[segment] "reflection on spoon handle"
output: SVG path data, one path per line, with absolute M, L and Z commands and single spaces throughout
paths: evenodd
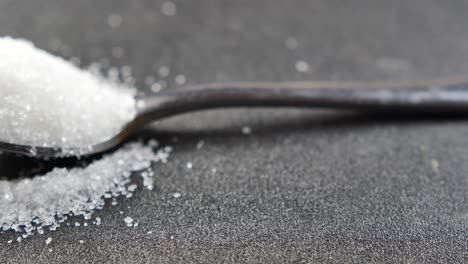
M 277 106 L 292 107 L 330 108 L 355 110 L 397 112 L 403 113 L 458 114 L 468 113 L 468 79 L 451 79 L 428 82 L 365 82 L 361 83 L 319 82 L 289 82 L 281 83 L 255 82 L 221 83 L 194 86 L 178 89 L 167 90 L 159 93 L 153 97 L 143 99 L 143 107 L 139 110 L 138 121 L 142 123 L 190 111 L 216 108 L 235 107 L 273 107 Z

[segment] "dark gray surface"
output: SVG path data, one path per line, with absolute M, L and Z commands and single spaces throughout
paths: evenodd
M 169 163 L 157 166 L 157 190 L 140 191 L 132 198 L 114 207 L 110 205 L 97 214 L 104 220 L 101 227 L 65 227 L 46 235 L 37 235 L 21 243 L 5 244 L 13 235 L 0 236 L 0 261 L 9 263 L 94 262 L 299 262 L 387 262 L 391 263 L 464 262 L 468 257 L 468 175 L 468 122 L 463 120 L 414 120 L 356 116 L 339 113 L 308 110 L 250 110 L 240 109 L 189 114 L 163 122 L 147 133 L 175 147 Z M 145 75 L 154 74 L 154 67 L 169 65 L 175 73 L 185 73 L 190 83 L 230 80 L 357 80 L 434 78 L 468 72 L 468 33 L 466 29 L 467 5 L 462 1 L 421 0 L 417 1 L 177 1 L 178 14 L 171 18 L 160 13 L 160 1 L 30 1 L 0 0 L 0 35 L 10 35 L 30 39 L 42 48 L 67 57 L 78 56 L 86 64 L 101 58 L 110 58 L 112 66 L 131 65 L 141 88 Z M 117 12 L 123 16 L 122 26 L 116 30 L 108 27 L 107 16 Z M 311 63 L 313 71 L 307 74 L 295 72 L 294 64 L 299 58 Z M 284 40 L 289 36 L 297 37 L 299 44 L 297 51 L 286 50 Z M 127 215 L 140 220 L 139 228 L 127 228 L 122 220 Z M 116 46 L 124 47 L 126 55 L 121 59 L 112 59 L 111 49 Z M 71 48 L 55 52 L 50 44 L 56 38 Z M 253 134 L 247 137 L 239 132 L 244 124 L 253 128 Z M 207 142 L 201 150 L 194 148 L 199 140 Z M 54 241 L 47 247 L 44 242 L 49 235 Z M 194 163 L 192 171 L 186 168 L 187 161 Z M 173 192 L 183 193 L 180 198 L 173 198 Z M 178 137 L 178 143 L 167 139 L 174 136 Z M 404 68 L 394 68 L 394 60 Z

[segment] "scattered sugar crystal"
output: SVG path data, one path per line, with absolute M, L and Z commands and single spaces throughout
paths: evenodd
M 152 177 L 153 176 L 146 176 L 144 177 L 143 178 L 143 185 L 149 190 L 153 190 L 154 186 L 154 181 Z
M 140 109 L 144 108 L 145 106 L 145 102 L 142 100 L 138 100 L 136 103 L 136 107 Z
M 298 44 L 298 43 L 296 39 L 292 37 L 288 37 L 285 41 L 285 46 L 290 50 L 295 50 L 297 48 Z
M 162 91 L 160 90 L 164 87 L 160 84 L 162 83 L 157 82 L 155 84 L 154 82 L 151 86 L 151 91 L 156 93 L 160 91 Z
M 165 1 L 161 6 L 161 10 L 164 15 L 169 16 L 174 16 L 176 14 L 177 10 L 176 6 L 173 2 L 169 1 Z
M 132 226 L 133 224 L 133 220 L 134 222 L 133 218 L 132 218 L 128 216 L 125 218 L 124 217 L 124 222 L 125 222 L 127 226 Z
M 192 169 L 193 165 L 192 162 L 188 162 L 187 164 L 187 168 L 190 169 Z
M 79 243 L 82 244 L 85 242 L 83 240 L 79 240 Z
M 132 192 L 136 190 L 137 189 L 137 185 L 136 184 L 132 184 L 127 187 L 128 191 Z
M 132 75 L 132 68 L 130 66 L 126 65 L 125 65 L 120 68 L 120 73 L 121 73 L 123 77 L 131 77 Z
M 22 237 L 17 237 L 17 241 L 19 244 L 22 240 Z
M 32 178 L 23 178 L 12 180 L 0 180 L 0 193 L 9 195 L 7 199 L 5 195 L 0 196 L 0 225 L 4 231 L 9 230 L 20 232 L 25 232 L 28 237 L 34 232 L 43 233 L 43 227 L 47 227 L 52 231 L 60 227 L 60 223 L 66 220 L 66 215 L 82 216 L 89 219 L 92 213 L 104 206 L 104 194 L 111 193 L 113 198 L 130 193 L 136 189 L 130 178 L 132 171 L 145 172 L 143 179 L 152 177 L 154 173 L 146 171 L 151 168 L 152 162 L 159 160 L 158 154 L 153 152 L 152 148 L 138 143 L 131 143 L 111 154 L 106 155 L 83 168 L 56 168 L 45 175 Z M 101 217 L 96 217 L 93 224 L 101 225 Z M 80 226 L 77 221 L 75 225 Z
M 431 165 L 434 171 L 437 172 L 439 171 L 439 161 L 435 159 L 432 159 L 431 161 Z
M 252 131 L 250 127 L 246 126 L 242 127 L 242 130 L 241 130 L 244 135 L 248 135 L 252 133 Z
M 176 84 L 181 85 L 185 84 L 186 83 L 186 79 L 185 75 L 180 74 L 176 76 L 175 79 Z
M 123 83 L 129 86 L 133 86 L 135 84 L 135 80 L 133 76 L 132 75 L 132 71 L 131 67 L 126 65 L 127 66 L 122 66 L 120 70 L 121 78 L 122 76 L 121 80 Z
M 202 149 L 205 143 L 203 140 L 201 140 L 197 143 L 196 148 L 198 149 Z
M 122 22 L 122 18 L 120 14 L 112 14 L 108 16 L 108 25 L 112 28 L 116 28 L 120 27 Z
M 112 67 L 107 70 L 107 78 L 111 81 L 115 82 L 119 82 L 120 80 L 120 74 L 119 70 L 115 67 Z
M 0 103 L 0 141 L 18 144 L 37 146 L 60 147 L 83 147 L 104 141 L 118 133 L 126 123 L 133 119 L 136 113 L 134 94 L 134 90 L 125 88 L 121 85 L 107 81 L 79 68 L 62 59 L 37 48 L 31 43 L 24 40 L 15 39 L 8 37 L 0 37 Z
M 75 226 L 79 227 L 81 224 L 79 222 L 75 222 Z
M 173 197 L 176 198 L 177 198 L 181 197 L 181 193 L 179 192 L 175 192 L 174 194 L 173 192 Z
M 7 243 L 10 244 L 12 243 L 12 240 L 8 240 Z
M 50 237 L 48 237 L 45 242 L 46 244 L 47 245 L 51 243 L 52 242 L 52 238 Z
M 152 147 L 156 147 L 160 144 L 159 143 L 157 140 L 153 139 L 152 139 L 148 141 L 148 146 Z
M 298 60 L 300 61 L 297 61 L 295 65 L 295 69 L 299 72 L 304 73 L 309 71 L 310 69 L 310 65 L 306 62 L 302 60 Z
M 167 77 L 170 73 L 170 68 L 166 66 L 161 66 L 158 71 L 159 76 L 165 78 L 163 77 Z
M 174 149 L 170 146 L 166 146 L 165 149 L 165 151 L 170 152 Z

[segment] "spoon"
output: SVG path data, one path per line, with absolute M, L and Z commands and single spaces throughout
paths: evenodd
M 216 108 L 237 107 L 256 107 L 265 106 L 329 108 L 366 111 L 371 112 L 436 114 L 468 114 L 468 80 L 463 78 L 452 78 L 443 80 L 416 82 L 252 82 L 217 83 L 165 90 L 150 97 L 137 98 L 137 114 L 133 121 L 129 122 L 118 134 L 106 141 L 88 147 L 65 148 L 32 146 L 9 143 L 0 141 L 0 151 L 42 158 L 67 157 L 88 155 L 106 151 L 120 144 L 130 135 L 145 124 L 182 113 L 199 110 Z

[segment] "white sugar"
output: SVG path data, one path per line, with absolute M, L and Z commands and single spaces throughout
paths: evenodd
M 169 1 L 165 2 L 161 5 L 161 10 L 164 15 L 169 16 L 173 16 L 175 15 L 177 11 L 177 7 L 176 6 L 173 2 Z
M 181 74 L 180 74 L 176 76 L 175 79 L 176 84 L 181 85 L 185 84 L 186 82 L 186 76 Z
M 128 216 L 124 218 L 124 223 L 125 221 L 126 225 L 130 227 L 134 225 L 133 224 L 134 219 Z
M 116 28 L 120 27 L 121 23 L 122 23 L 122 19 L 121 15 L 117 14 L 112 14 L 108 16 L 108 25 L 112 28 Z
M 298 44 L 297 39 L 292 37 L 288 37 L 285 41 L 285 46 L 290 50 L 295 50 L 297 48 Z
M 37 48 L 31 42 L 0 36 L 0 124 L 0 141 L 26 145 L 54 147 L 84 147 L 107 140 L 121 130 L 124 125 L 135 117 L 137 106 L 144 107 L 143 102 L 137 103 L 134 98 L 135 91 L 117 83 L 121 81 L 131 86 L 135 81 L 130 67 L 109 68 L 107 81 L 95 74 L 101 72 L 100 65 L 93 65 L 88 72 L 77 68 L 72 64 Z M 19 242 L 35 233 L 44 234 L 44 229 L 54 231 L 62 225 L 75 226 L 101 225 L 101 217 L 92 218 L 93 213 L 108 203 L 116 206 L 118 197 L 130 198 L 139 186 L 134 183 L 133 172 L 139 172 L 144 188 L 153 189 L 153 179 L 154 173 L 151 169 L 153 162 L 167 162 L 171 147 L 153 151 L 159 144 L 153 139 L 148 146 L 137 143 L 128 144 L 117 151 L 92 162 L 85 167 L 67 168 L 56 168 L 44 175 L 39 175 L 32 178 L 18 178 L 14 180 L 0 180 L 0 234 L 7 231 L 16 231 L 22 234 L 15 239 Z M 111 27 L 119 27 L 122 21 L 120 15 L 111 15 L 108 22 Z M 65 222 L 70 216 L 82 216 L 84 221 Z M 129 217 L 125 220 L 129 226 L 137 227 L 139 222 Z M 123 48 L 113 48 L 113 55 L 120 58 L 123 54 Z M 161 68 L 160 74 L 169 75 L 169 68 Z M 45 239 L 47 245 L 52 242 L 52 237 Z
M 36 232 L 43 233 L 43 227 L 47 227 L 52 231 L 56 230 L 67 219 L 67 215 L 83 216 L 85 220 L 90 219 L 93 212 L 102 208 L 105 203 L 105 194 L 111 194 L 111 197 L 125 196 L 137 189 L 137 185 L 133 184 L 130 178 L 133 171 L 139 171 L 143 180 L 143 186 L 152 188 L 152 183 L 148 183 L 148 179 L 155 174 L 150 169 L 153 162 L 160 161 L 164 149 L 155 154 L 151 147 L 145 146 L 140 143 L 132 143 L 123 147 L 114 153 L 106 156 L 99 160 L 93 162 L 84 168 L 74 168 L 70 169 L 56 168 L 45 175 L 15 180 L 0 180 L 0 233 L 9 230 L 21 232 L 27 237 Z M 96 217 L 93 224 L 101 225 L 101 218 Z M 80 226 L 80 222 L 75 222 L 74 226 Z
M 161 66 L 158 71 L 159 76 L 162 77 L 167 77 L 170 73 L 170 68 L 166 66 Z
M 304 73 L 310 71 L 310 65 L 306 62 L 302 60 L 300 60 L 295 63 L 295 69 L 299 72 Z
M 202 149 L 205 143 L 203 140 L 201 140 L 197 143 L 196 148 L 198 149 Z
M 252 129 L 250 127 L 246 126 L 243 126 L 241 130 L 242 134 L 246 135 L 250 135 L 252 133 Z
M 0 37 L 0 125 L 0 141 L 18 144 L 54 147 L 85 147 L 108 139 L 120 131 L 124 125 L 134 117 L 136 112 L 134 96 L 134 91 L 98 77 L 87 71 L 77 68 L 72 64 L 62 59 L 37 48 L 31 43 L 27 41 L 5 37 Z M 113 25 L 117 24 L 118 16 L 110 16 L 109 21 Z

